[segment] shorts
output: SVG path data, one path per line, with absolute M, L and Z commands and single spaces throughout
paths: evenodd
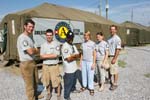
M 59 67 L 59 65 L 53 66 L 43 65 L 42 72 L 42 77 L 41 81 L 42 81 L 44 86 L 48 86 L 50 83 L 51 82 L 53 88 L 59 87 L 57 86 L 60 84 L 61 80 L 60 72 Z
M 108 61 L 110 68 L 110 73 L 111 75 L 118 74 L 118 59 L 117 59 L 115 64 L 111 64 L 111 62 L 113 58 L 114 57 L 110 57 L 109 56 Z

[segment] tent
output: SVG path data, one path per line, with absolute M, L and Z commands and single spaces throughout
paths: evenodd
M 150 32 L 148 28 L 147 27 L 137 23 L 129 22 L 131 21 L 127 21 L 125 22 L 124 22 L 120 25 L 124 25 L 122 26 L 126 27 L 127 35 L 127 40 L 126 38 L 127 44 L 128 45 L 136 45 L 150 43 Z
M 9 14 L 5 16 L 0 24 L 0 28 L 3 28 L 3 30 L 5 25 L 5 30 L 6 30 L 5 34 L 7 34 L 7 41 L 6 50 L 5 57 L 4 55 L 5 60 L 14 59 L 18 59 L 18 57 L 16 45 L 17 38 L 20 33 L 23 32 L 23 24 L 25 20 L 25 19 L 30 18 L 54 19 L 59 20 L 67 20 L 68 22 L 72 21 L 76 21 L 83 22 L 84 24 L 84 31 L 89 30 L 93 35 L 92 34 L 92 39 L 95 40 L 95 34 L 100 31 L 101 31 L 106 35 L 106 39 L 108 37 L 109 33 L 109 26 L 113 24 L 113 25 L 117 25 L 119 28 L 118 27 L 118 32 L 124 43 L 126 43 L 125 32 L 125 28 L 118 24 L 110 20 L 106 20 L 106 19 L 93 13 L 72 8 L 65 7 L 47 3 L 44 3 L 40 5 L 39 6 L 21 11 L 15 13 Z

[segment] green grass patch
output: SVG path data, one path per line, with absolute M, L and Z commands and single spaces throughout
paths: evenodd
M 145 46 L 150 46 L 150 44 L 145 44 Z
M 124 68 L 126 67 L 126 62 L 125 62 L 121 60 L 119 60 L 118 63 L 119 67 Z
M 147 73 L 143 75 L 146 76 L 144 77 L 150 78 L 150 73 Z

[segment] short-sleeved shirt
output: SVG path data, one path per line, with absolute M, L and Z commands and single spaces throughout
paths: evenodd
M 96 61 L 103 60 L 107 50 L 109 50 L 109 46 L 106 41 L 98 41 L 100 42 L 96 42 L 95 46 L 96 54 L 96 60 L 98 60 Z
M 114 56 L 115 54 L 115 50 L 117 49 L 121 49 L 121 40 L 119 36 L 118 35 L 114 35 L 107 40 L 107 41 L 109 45 L 109 55 Z
M 79 54 L 79 53 L 75 45 L 71 45 L 66 42 L 62 45 L 61 53 L 62 51 L 63 64 L 64 68 L 64 72 L 69 73 L 74 73 L 77 69 L 77 64 L 75 60 L 71 62 L 69 62 L 63 59 L 65 59 L 69 57 L 73 54 Z
M 93 63 L 93 53 L 95 49 L 95 43 L 93 41 L 89 40 L 89 41 L 82 43 L 81 48 L 83 53 L 82 57 L 83 55 L 83 59 L 82 60 L 86 61 L 90 61 L 91 62 L 92 61 Z
M 19 55 L 20 61 L 27 61 L 32 60 L 36 57 L 34 55 L 30 55 L 25 51 L 30 48 L 34 48 L 34 42 L 31 37 L 26 35 L 23 33 L 18 37 L 17 42 L 17 47 Z
M 59 43 L 56 41 L 51 41 L 53 42 L 48 43 L 50 42 L 45 42 L 45 43 L 41 45 L 40 54 L 40 55 L 47 54 L 53 54 L 60 55 L 60 43 Z M 59 60 L 59 58 L 52 58 L 54 59 L 51 58 L 49 59 L 45 59 L 43 60 L 43 64 L 58 64 Z

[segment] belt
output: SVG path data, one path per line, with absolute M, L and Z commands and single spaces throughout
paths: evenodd
M 48 66 L 56 66 L 58 64 L 45 64 Z
M 114 55 L 110 55 L 107 57 L 114 57 Z
M 22 63 L 29 62 L 36 62 L 33 60 L 30 60 L 26 61 L 21 61 Z

